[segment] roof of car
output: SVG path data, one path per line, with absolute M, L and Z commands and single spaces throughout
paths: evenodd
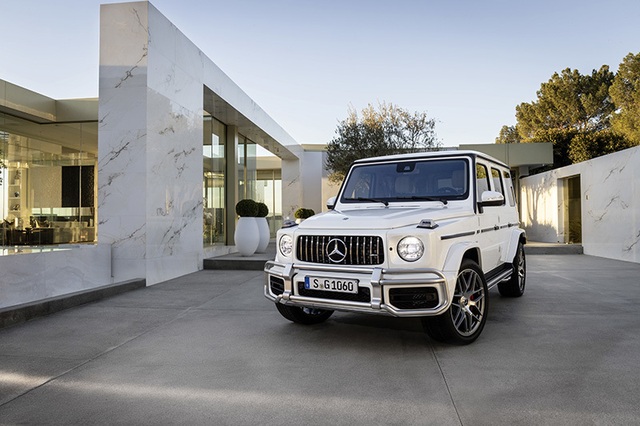
M 403 154 L 397 154 L 385 156 L 365 158 L 354 161 L 354 164 L 366 163 L 370 162 L 391 161 L 425 158 L 444 157 L 458 157 L 463 156 L 480 157 L 508 168 L 506 164 L 499 160 L 489 155 L 477 151 L 467 150 L 444 150 L 440 151 L 431 151 Z

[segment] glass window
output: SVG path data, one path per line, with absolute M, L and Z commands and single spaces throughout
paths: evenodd
M 225 243 L 226 230 L 225 223 L 225 170 L 226 164 L 225 155 L 226 125 L 205 113 L 204 122 L 203 163 L 203 242 L 205 246 Z
M 97 203 L 97 122 L 85 123 L 61 123 L 42 125 L 0 113 L 0 179 L 0 213 L 2 217 L 2 229 L 0 233 L 0 243 L 5 246 L 25 245 L 38 246 L 43 245 L 89 242 L 96 241 L 95 210 Z
M 501 177 L 500 171 L 492 167 L 491 171 L 493 184 L 493 190 L 502 193 L 505 197 L 505 193 L 503 183 Z
M 256 200 L 265 203 L 269 210 L 269 214 L 267 218 L 269 225 L 272 237 L 275 236 L 276 231 L 282 226 L 282 212 L 281 169 L 266 169 L 257 171 L 256 192 Z
M 493 190 L 499 192 L 505 197 L 505 193 L 501 177 L 500 171 L 492 167 L 491 172 L 493 184 Z
M 238 195 L 240 199 L 253 199 L 257 201 L 256 194 L 257 168 L 256 153 L 257 151 L 256 144 L 245 136 L 239 135 L 238 152 Z
M 481 199 L 481 195 L 484 191 L 488 191 L 490 188 L 489 177 L 488 170 L 486 166 L 482 164 L 476 164 L 476 178 L 477 196 L 479 201 Z
M 345 189 L 342 194 L 341 202 L 348 203 L 383 201 L 386 202 L 399 202 L 409 200 L 428 201 L 432 199 L 461 200 L 468 197 L 468 184 L 467 161 L 462 159 L 439 159 L 437 160 L 420 160 L 378 164 L 365 164 L 354 167 L 348 177 Z
M 507 198 L 510 206 L 515 206 L 515 194 L 512 180 L 511 179 L 510 173 L 505 171 L 506 172 L 503 172 L 504 181 L 506 182 L 506 186 Z

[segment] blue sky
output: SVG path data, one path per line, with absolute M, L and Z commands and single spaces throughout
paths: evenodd
M 591 1 L 445 0 L 440 1 L 376 0 L 155 0 L 151 2 L 272 117 L 300 143 L 327 143 L 334 135 L 338 121 L 344 119 L 350 106 L 358 110 L 370 103 L 389 101 L 411 111 L 425 111 L 436 120 L 437 136 L 446 147 L 464 143 L 493 143 L 502 125 L 515 125 L 515 105 L 535 99 L 539 85 L 567 66 L 586 74 L 606 63 L 615 71 L 626 53 L 640 53 L 640 0 Z M 94 0 L 0 0 L 2 35 L 0 39 L 0 78 L 54 98 L 96 97 L 98 92 L 99 4 L 113 2 Z

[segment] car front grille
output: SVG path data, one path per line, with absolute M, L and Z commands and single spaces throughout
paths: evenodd
M 348 265 L 378 265 L 384 263 L 384 249 L 382 238 L 377 236 L 299 236 L 297 240 L 296 256 L 298 260 L 305 262 L 325 264 Z
M 298 282 L 297 286 L 298 290 L 298 294 L 302 296 L 323 299 L 350 301 L 368 303 L 371 301 L 371 297 L 369 288 L 363 287 L 358 287 L 358 293 L 355 294 L 351 293 L 344 293 L 321 290 L 310 290 L 304 288 L 304 282 Z

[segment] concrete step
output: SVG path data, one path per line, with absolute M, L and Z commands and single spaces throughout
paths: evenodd
M 583 254 L 583 246 L 580 244 L 547 243 L 535 242 L 528 242 L 525 246 L 525 253 L 532 255 L 544 255 Z
M 251 256 L 246 257 L 242 256 L 238 253 L 233 253 L 217 257 L 209 258 L 203 260 L 203 268 L 209 270 L 263 270 L 264 266 L 266 262 L 275 258 L 275 244 L 271 242 L 264 253 L 257 253 Z
M 241 256 L 233 257 L 222 256 L 213 258 L 205 259 L 203 261 L 203 268 L 206 270 L 263 270 L 265 264 L 267 260 L 273 260 L 271 259 L 264 259 L 260 256 L 259 258 L 249 257 L 239 257 Z

